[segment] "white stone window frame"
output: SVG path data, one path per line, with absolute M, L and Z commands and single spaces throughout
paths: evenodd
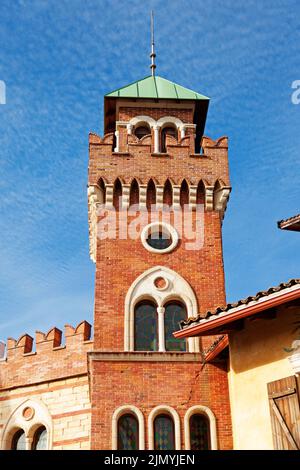
M 185 450 L 191 450 L 190 435 L 190 418 L 195 414 L 200 414 L 204 416 L 208 419 L 209 424 L 210 440 L 210 450 L 217 450 L 218 448 L 217 434 L 216 419 L 214 414 L 211 409 L 205 406 L 199 405 L 195 405 L 187 410 L 184 419 L 184 430 L 185 446 Z
M 165 414 L 170 416 L 173 420 L 174 425 L 175 441 L 175 450 L 181 450 L 180 426 L 180 419 L 178 414 L 175 409 L 167 405 L 159 405 L 154 408 L 150 413 L 148 419 L 148 432 L 149 446 L 149 450 L 154 450 L 154 421 L 157 416 Z
M 178 244 L 179 238 L 178 233 L 175 228 L 168 224 L 164 222 L 154 222 L 149 224 L 144 227 L 141 233 L 141 241 L 145 249 L 150 252 L 160 254 L 164 254 L 169 253 L 175 249 Z M 147 239 L 150 233 L 160 232 L 159 231 L 170 235 L 172 242 L 167 248 L 163 249 L 157 249 L 152 247 L 148 244 Z
M 134 352 L 134 346 L 135 340 L 134 336 L 135 308 L 138 303 L 144 300 L 150 300 L 155 302 L 157 306 L 158 320 L 158 333 L 159 347 L 158 352 L 165 352 L 165 341 L 164 314 L 165 310 L 164 305 L 172 300 L 181 302 L 185 304 L 187 312 L 187 317 L 196 317 L 198 312 L 197 301 L 194 291 L 186 280 L 180 275 L 169 268 L 162 266 L 155 266 L 142 273 L 132 284 L 128 291 L 125 299 L 124 318 L 124 350 L 130 352 Z M 200 345 L 198 337 L 187 338 L 187 352 L 196 353 L 200 351 Z M 167 282 L 166 288 L 162 289 L 157 288 L 154 283 L 155 279 L 160 277 L 164 278 Z
M 189 124 L 185 124 L 178 118 L 171 116 L 166 116 L 159 119 L 157 121 L 149 116 L 145 115 L 141 115 L 133 118 L 127 123 L 127 130 L 128 134 L 132 134 L 133 130 L 140 125 L 147 124 L 150 128 L 150 130 L 154 128 L 154 153 L 157 154 L 161 153 L 160 142 L 160 135 L 161 129 L 170 125 L 176 127 L 177 131 L 180 130 L 180 134 L 181 138 L 185 138 L 185 128 L 192 126 Z
M 52 448 L 53 425 L 51 416 L 45 404 L 39 400 L 28 399 L 19 404 L 11 413 L 3 430 L 2 436 L 1 447 L 2 450 L 11 450 L 12 443 L 14 435 L 20 429 L 24 431 L 25 435 L 26 450 L 32 450 L 32 446 L 35 433 L 40 427 L 45 427 L 47 432 L 47 450 L 51 450 Z M 33 408 L 34 412 L 32 419 L 28 420 L 23 417 L 22 412 L 27 407 Z
M 145 426 L 144 417 L 141 411 L 136 407 L 132 405 L 124 405 L 117 408 L 114 412 L 112 418 L 112 450 L 118 450 L 118 422 L 121 417 L 127 414 L 132 414 L 137 418 L 139 427 L 138 431 L 139 441 L 139 450 L 145 450 Z

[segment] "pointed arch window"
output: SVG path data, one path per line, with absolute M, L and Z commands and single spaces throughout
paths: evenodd
M 157 307 L 155 303 L 151 301 L 142 301 L 137 304 L 135 308 L 134 334 L 135 342 L 135 351 L 158 351 L 158 338 L 157 315 Z
M 175 450 L 175 435 L 174 422 L 171 416 L 167 414 L 158 414 L 154 420 L 154 450 Z
M 118 450 L 139 450 L 139 425 L 138 420 L 135 415 L 131 414 L 132 413 L 128 413 L 121 416 L 118 421 Z
M 175 338 L 172 334 L 180 328 L 179 323 L 187 318 L 187 313 L 185 305 L 181 302 L 177 301 L 170 301 L 165 306 L 164 320 L 165 334 L 165 347 L 166 351 L 178 351 L 182 352 L 186 351 L 186 340 L 184 339 Z
M 190 450 L 208 450 L 211 448 L 210 441 L 210 426 L 208 418 L 204 414 L 196 413 L 191 416 L 189 421 L 190 431 Z
M 33 450 L 46 450 L 47 448 L 47 431 L 45 427 L 46 426 L 40 426 L 36 431 L 33 438 L 32 449 Z
M 11 449 L 14 450 L 26 450 L 26 446 L 25 431 L 24 433 L 23 429 L 19 429 L 14 435 L 12 441 Z

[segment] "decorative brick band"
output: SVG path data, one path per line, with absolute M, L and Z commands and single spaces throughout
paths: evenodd
M 90 359 L 94 361 L 104 361 L 131 362 L 197 362 L 202 363 L 203 361 L 202 355 L 199 353 L 171 353 L 161 352 L 163 353 L 155 352 L 109 352 L 93 351 L 88 353 Z
M 90 437 L 88 436 L 83 436 L 85 437 L 81 437 L 74 439 L 69 439 L 53 442 L 53 447 L 65 445 L 69 445 L 82 442 L 86 442 L 90 440 Z
M 79 415 L 84 414 L 90 414 L 91 412 L 91 408 L 86 408 L 88 409 L 76 410 L 59 414 L 52 415 L 52 419 L 59 419 L 67 417 Z
M 86 381 L 81 381 L 77 384 L 73 383 L 69 385 L 60 385 L 49 387 L 42 389 L 39 390 L 37 389 L 33 391 L 29 392 L 18 393 L 0 397 L 0 401 L 2 401 L 19 398 L 26 397 L 39 394 L 55 391 L 65 389 L 73 388 L 85 385 L 88 385 L 88 380 L 84 380 Z

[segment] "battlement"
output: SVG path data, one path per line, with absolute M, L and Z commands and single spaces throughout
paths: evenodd
M 65 325 L 64 334 L 64 344 L 62 341 L 63 333 L 59 328 L 53 327 L 46 334 L 40 331 L 36 331 L 35 340 L 28 334 L 24 334 L 17 340 L 13 338 L 8 338 L 7 343 L 0 342 L 0 389 L 8 387 L 12 385 L 23 385 L 48 380 L 86 373 L 87 371 L 87 362 L 86 355 L 88 351 L 92 350 L 93 342 L 91 339 L 91 325 L 86 321 L 82 321 L 75 327 L 69 325 Z
M 133 178 L 138 178 L 146 186 L 151 178 L 156 180 L 157 184 L 163 185 L 168 177 L 179 185 L 183 178 L 193 185 L 197 185 L 201 179 L 206 181 L 208 186 L 214 186 L 217 180 L 222 180 L 225 186 L 230 187 L 228 164 L 228 138 L 223 136 L 215 140 L 205 136 L 201 140 L 201 153 L 195 155 L 193 146 L 194 136 L 188 135 L 178 140 L 174 137 L 166 135 L 166 153 L 153 153 L 153 136 L 147 135 L 139 139 L 134 135 L 130 134 L 126 135 L 126 144 L 120 145 L 117 152 L 113 147 L 113 134 L 109 133 L 102 138 L 95 134 L 89 134 L 89 185 L 97 185 L 101 177 L 108 184 L 114 184 L 117 177 L 129 184 Z

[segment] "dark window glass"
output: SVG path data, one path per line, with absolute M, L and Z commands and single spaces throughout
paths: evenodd
M 173 420 L 170 416 L 166 415 L 158 415 L 154 421 L 154 441 L 155 447 L 154 445 L 155 450 L 175 450 L 175 444 L 174 425 Z
M 146 135 L 147 135 L 151 134 L 150 129 L 148 127 L 144 126 L 140 126 L 135 129 L 135 136 L 139 139 L 140 139 Z
M 12 450 L 26 450 L 26 446 L 25 435 L 24 431 L 21 429 L 20 428 L 15 434 L 12 441 Z
M 165 127 L 164 129 L 163 127 L 161 134 L 162 151 L 164 154 L 167 150 L 166 145 L 166 135 L 169 135 L 177 139 L 177 132 L 175 128 L 173 127 Z
M 157 310 L 155 304 L 151 302 L 140 302 L 135 308 L 135 351 L 158 351 L 157 325 Z
M 178 302 L 169 302 L 165 307 L 165 346 L 167 351 L 186 351 L 186 339 L 181 339 L 175 338 L 173 335 L 174 332 L 180 329 L 179 322 L 186 319 L 186 308 L 182 303 Z
M 47 431 L 45 427 L 44 426 L 40 426 L 42 427 L 38 428 L 34 435 L 32 446 L 32 450 L 46 450 L 47 448 Z
M 138 435 L 139 431 L 138 426 L 138 422 L 137 418 L 133 415 L 129 414 L 124 414 L 126 415 L 121 416 L 118 422 L 118 450 L 138 450 L 139 446 L 138 441 L 139 437 Z
M 193 414 L 190 419 L 190 440 L 191 450 L 210 450 L 210 441 L 209 422 L 206 416 L 199 414 Z
M 168 248 L 172 243 L 172 238 L 170 234 L 161 231 L 157 231 L 159 232 L 150 233 L 147 238 L 147 242 L 149 246 L 158 250 L 162 250 Z

